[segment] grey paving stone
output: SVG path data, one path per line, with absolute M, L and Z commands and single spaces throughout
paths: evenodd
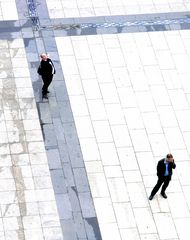
M 28 51 L 27 56 L 28 61 L 32 62 L 36 62 L 39 61 L 39 54 L 34 52 L 29 52 Z M 23 37 L 24 39 L 24 36 Z
M 84 168 L 76 168 L 74 169 L 73 169 L 75 180 L 78 192 L 88 192 L 90 191 L 87 177 L 86 172 Z
M 95 28 L 88 28 L 84 29 L 81 29 L 81 33 L 78 35 L 96 35 L 97 33 L 97 29 Z
M 45 50 L 43 40 L 42 38 L 35 38 L 37 49 L 38 52 L 41 53 L 45 52 Z
M 56 69 L 56 73 L 57 71 L 61 73 L 60 75 L 63 75 L 61 63 L 60 63 L 59 59 L 55 60 L 54 61 L 54 65 Z M 54 51 L 49 51 L 52 52 L 56 52 Z
M 66 186 L 69 187 L 76 187 L 75 184 L 75 182 L 73 172 L 70 164 L 68 163 L 63 163 L 63 169 L 66 181 Z
M 28 38 L 33 38 L 34 36 L 32 27 L 30 26 L 31 27 L 23 28 L 21 30 L 23 39 Z
M 77 144 L 75 145 L 79 144 L 79 140 L 78 138 L 76 129 L 75 124 L 74 122 L 69 122 L 71 123 L 64 123 L 63 125 L 64 131 L 66 142 L 68 145 L 72 143 L 73 144 Z
M 105 21 L 105 17 L 103 16 L 97 16 L 99 17 L 95 16 L 97 17 L 87 17 L 79 18 L 75 18 L 74 21 L 75 24 L 88 23 L 104 23 Z
M 99 227 L 98 222 L 96 217 L 91 217 L 93 218 L 87 218 L 83 221 L 85 221 L 85 227 L 88 239 L 93 240 L 100 240 L 102 239 Z
M 0 37 L 3 41 L 3 39 L 6 40 L 18 38 L 22 38 L 22 35 L 20 31 L 17 32 L 17 28 L 15 32 L 15 28 L 11 33 L 9 32 L 6 33 L 5 31 L 1 30 L 0 31 Z
M 91 192 L 86 192 L 84 193 L 78 193 L 81 207 L 82 211 L 82 214 L 84 218 L 91 218 L 96 217 L 96 215 L 93 203 L 92 197 L 90 193 Z
M 57 47 L 55 41 L 52 37 L 46 37 L 45 39 L 44 37 L 44 41 L 45 49 L 49 50 L 48 51 L 48 52 L 51 51 L 56 51 L 57 49 Z
M 190 23 L 183 23 L 182 25 L 181 23 L 181 27 L 182 31 L 184 29 L 190 29 Z
M 42 101 L 41 89 L 42 87 L 41 81 L 37 81 L 36 83 L 36 81 L 32 83 L 33 88 L 34 92 L 35 99 L 38 107 L 39 104 L 38 103 Z
M 33 52 L 36 53 L 37 45 L 36 47 L 36 42 L 35 38 L 25 38 L 24 41 L 25 48 L 26 52 L 31 52 L 29 53 Z
M 112 34 L 117 33 L 117 28 L 115 27 L 105 28 L 101 27 L 103 28 L 97 28 L 97 34 L 104 34 L 102 33 L 107 34 Z
M 43 38 L 53 37 L 54 35 L 53 31 L 49 30 L 43 30 L 42 33 Z
M 57 141 L 61 141 L 65 143 L 65 139 L 63 125 L 62 127 L 61 119 L 57 118 L 53 118 L 53 124 L 57 140 Z
M 73 217 L 72 213 L 72 209 L 69 198 L 68 194 L 55 194 L 56 201 L 58 209 L 59 215 L 61 220 L 65 220 L 72 219 Z
M 49 99 L 49 104 L 51 116 L 53 118 L 59 118 L 60 116 L 60 112 L 58 102 L 56 101 L 56 97 L 54 96 L 50 96 Z
M 46 124 L 42 126 L 44 137 L 45 145 L 46 149 L 48 147 L 52 147 L 57 146 L 57 142 L 55 132 L 52 124 Z
M 146 32 L 147 30 L 146 26 L 140 26 L 138 27 L 139 31 L 140 32 Z M 124 30 L 125 32 L 125 29 Z
M 54 81 L 59 81 L 57 82 L 64 81 L 63 72 L 62 74 L 62 69 L 58 68 L 56 68 L 56 74 L 54 76 Z M 65 91 L 63 94 L 67 94 Z M 55 61 L 54 62 L 55 64 Z
M 62 167 L 59 153 L 58 149 L 49 149 L 46 151 L 47 155 L 49 168 L 51 170 L 56 169 L 60 169 Z
M 59 141 L 58 144 L 58 148 L 60 156 L 61 162 L 62 163 L 70 163 L 70 161 L 68 149 L 67 144 Z
M 84 222 L 82 216 L 80 212 L 74 212 L 73 215 L 75 226 L 77 234 L 77 236 L 79 239 L 82 238 L 87 238 L 86 231 L 85 232 Z
M 31 26 L 31 22 L 30 19 L 28 19 L 25 15 L 25 18 L 19 18 L 19 22 L 21 27 L 30 27 Z M 23 11 L 20 13 L 23 14 Z M 19 2 L 20 2 L 20 1 L 19 0 Z M 17 10 L 18 12 L 18 9 Z
M 50 171 L 51 175 L 51 177 L 52 181 L 55 194 L 63 194 L 67 193 L 67 190 L 65 178 L 63 172 L 63 170 L 61 169 L 55 169 Z
M 61 220 L 61 223 L 62 229 L 64 233 L 64 240 L 78 240 L 77 236 L 76 235 L 74 220 L 72 219 L 68 219 L 70 220 Z
M 50 112 L 50 108 L 48 103 L 39 103 L 39 108 L 38 108 L 39 110 L 41 123 L 44 124 L 52 123 L 51 113 Z
M 49 19 L 48 15 L 47 17 L 41 18 L 39 19 L 40 25 L 48 26 L 52 24 L 52 20 L 50 19 Z
M 68 96 L 66 87 L 64 82 L 60 81 L 54 81 L 53 84 L 55 90 L 56 96 L 57 101 L 64 101 L 68 100 Z
M 54 63 L 59 62 L 59 56 L 58 52 L 56 51 L 50 51 L 49 49 L 48 53 L 50 57 L 54 62 Z M 60 69 L 62 69 L 60 63 L 59 63 Z
M 181 30 L 182 29 L 182 25 L 187 24 L 185 23 L 183 24 L 170 24 L 168 27 L 170 28 L 167 30 Z M 190 24 L 188 24 L 188 29 L 190 26 Z
M 42 81 L 41 77 L 37 74 L 37 68 L 39 65 L 39 63 L 37 63 L 35 67 L 31 67 L 30 72 L 32 76 L 32 81 L 33 83 L 39 81 L 40 84 L 38 90 L 41 91 L 42 85 Z
M 84 163 L 82 154 L 81 149 L 79 144 L 74 143 L 70 142 L 72 143 L 67 143 L 68 145 L 68 149 L 70 161 L 73 168 L 77 168 L 84 167 Z
M 70 101 L 61 101 L 63 102 L 58 102 L 58 103 L 60 114 L 61 119 L 62 123 L 74 122 L 73 116 L 70 104 Z
M 67 36 L 68 36 L 67 30 L 61 30 L 63 29 L 54 31 L 54 32 L 55 37 L 59 37 L 62 36 L 60 37 Z
M 19 21 L 11 20 L 7 21 L 1 21 L 0 24 L 0 29 L 9 28 L 13 29 L 11 28 L 15 26 L 16 28 L 16 26 L 19 27 L 20 26 Z
M 71 203 L 73 213 L 74 212 L 81 212 L 81 208 L 79 200 L 77 191 L 76 187 L 72 187 L 72 186 L 68 188 L 68 192 L 70 201 Z

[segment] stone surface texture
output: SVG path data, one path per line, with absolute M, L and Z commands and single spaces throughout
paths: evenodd
M 36 2 L 32 0 L 0 0 L 0 240 L 189 240 L 190 208 L 190 92 L 190 26 L 188 20 L 190 4 L 187 0 L 170 1 L 138 0 L 134 1 L 64 0 L 40 0 Z M 167 191 L 168 199 L 163 199 L 158 192 L 152 201 L 147 200 L 156 180 L 156 163 L 169 152 L 173 153 L 177 166 Z M 43 52 L 48 52 L 55 65 L 56 71 L 47 100 L 42 98 L 41 93 L 42 81 L 36 71 L 39 64 L 39 55 Z M 108 21 L 118 23 L 126 18 L 143 24 L 137 26 L 116 28 L 106 25 Z M 105 22 L 103 27 L 80 28 L 72 25 L 78 21 L 92 23 Z M 146 19 L 162 20 L 161 24 L 152 23 Z M 176 21 L 167 26 L 167 19 Z M 61 23 L 69 23 L 64 29 Z

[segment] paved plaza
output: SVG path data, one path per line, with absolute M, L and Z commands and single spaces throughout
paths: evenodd
M 190 85 L 190 3 L 185 0 L 168 1 L 140 0 L 133 1 L 105 0 L 38 0 L 0 0 L 0 240 L 189 240 L 190 230 Z M 169 152 L 173 154 L 177 167 L 174 171 L 171 182 L 167 190 L 168 199 L 164 199 L 158 192 L 152 201 L 147 200 L 157 180 L 156 173 L 157 162 Z M 57 70 L 50 88 L 49 100 L 42 99 L 41 92 L 42 82 L 36 71 L 40 60 L 39 53 L 48 52 Z

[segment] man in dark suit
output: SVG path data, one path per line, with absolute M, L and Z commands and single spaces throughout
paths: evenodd
M 43 53 L 40 55 L 41 61 L 41 62 L 37 72 L 38 72 L 39 75 L 41 75 L 43 82 L 42 92 L 43 98 L 44 98 L 48 99 L 47 94 L 48 92 L 49 94 L 48 88 L 50 84 L 51 83 L 53 78 L 53 74 L 55 74 L 55 69 L 54 65 L 52 61 L 48 56 L 47 54 Z
M 153 189 L 149 198 L 149 200 L 152 200 L 154 196 L 157 192 L 163 183 L 163 185 L 161 190 L 161 194 L 163 198 L 167 198 L 167 196 L 165 193 L 165 191 L 168 186 L 171 179 L 172 173 L 172 169 L 175 169 L 176 167 L 176 163 L 175 165 L 174 159 L 172 154 L 167 154 L 166 158 L 160 160 L 157 165 L 157 173 L 158 179 L 157 183 Z

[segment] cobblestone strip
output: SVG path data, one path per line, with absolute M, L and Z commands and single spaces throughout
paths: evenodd
M 54 37 L 54 32 L 45 30 L 36 32 L 32 25 L 29 27 L 22 29 L 22 34 L 24 41 L 30 72 L 32 78 L 32 82 L 40 117 L 41 125 L 43 133 L 46 151 L 48 159 L 51 176 L 61 224 L 63 230 L 64 240 L 86 239 L 95 240 L 101 240 L 101 236 L 88 182 L 77 134 L 74 122 L 62 71 L 59 61 L 59 57 Z M 41 81 L 36 72 L 37 67 L 39 63 L 39 54 L 42 52 L 48 52 L 54 62 L 56 69 L 56 73 L 50 91 L 49 101 L 42 101 L 41 94 Z M 38 11 L 40 18 L 45 16 L 45 21 L 49 21 L 47 19 L 46 11 L 38 9 Z M 41 15 L 41 10 L 44 13 Z

